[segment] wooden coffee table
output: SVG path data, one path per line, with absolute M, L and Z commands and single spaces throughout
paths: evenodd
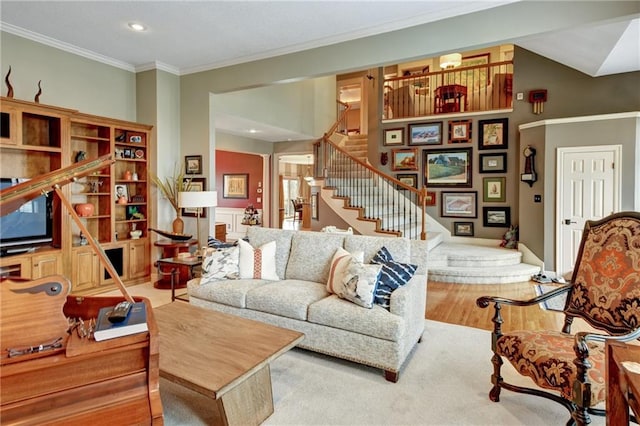
M 160 376 L 197 392 L 214 400 L 213 408 L 217 411 L 219 424 L 230 425 L 259 425 L 274 412 L 269 363 L 302 341 L 305 334 L 255 321 L 198 307 L 182 302 L 175 302 L 153 309 L 160 335 Z

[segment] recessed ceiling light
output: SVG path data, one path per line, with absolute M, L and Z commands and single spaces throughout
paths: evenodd
M 145 31 L 146 29 L 146 27 L 142 24 L 135 22 L 132 22 L 128 23 L 128 25 L 132 30 L 139 32 Z
M 254 129 L 249 129 L 248 132 L 254 134 L 254 133 L 258 133 L 258 130 Z

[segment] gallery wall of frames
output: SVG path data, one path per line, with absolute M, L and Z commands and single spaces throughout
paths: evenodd
M 517 182 L 508 182 L 507 178 L 509 133 L 508 118 L 475 119 L 463 119 L 453 118 L 448 120 L 437 120 L 387 126 L 383 131 L 382 153 L 388 153 L 391 175 L 405 184 L 418 188 L 427 187 L 427 205 L 431 215 L 435 210 L 440 218 L 452 218 L 451 231 L 454 236 L 475 236 L 474 223 L 489 228 L 508 228 L 511 224 L 511 209 L 507 202 L 507 185 L 517 185 Z M 476 179 L 480 176 L 481 182 L 474 182 L 474 164 L 477 168 Z

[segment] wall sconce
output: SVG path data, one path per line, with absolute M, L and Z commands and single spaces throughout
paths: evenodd
M 524 149 L 523 153 L 525 160 L 524 172 L 521 176 L 521 181 L 528 183 L 530 187 L 537 181 L 537 178 L 535 170 L 535 157 L 536 151 L 533 147 L 529 145 Z
M 543 112 L 544 104 L 547 100 L 547 89 L 539 89 L 537 90 L 533 90 L 529 92 L 529 102 L 533 104 L 533 114 L 540 114 Z

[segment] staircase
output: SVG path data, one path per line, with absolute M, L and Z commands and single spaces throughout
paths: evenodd
M 356 135 L 348 136 L 334 132 L 328 139 L 338 150 L 327 149 L 324 160 L 328 178 L 323 182 L 321 195 L 324 201 L 356 231 L 364 235 L 403 236 L 417 240 L 422 237 L 422 210 L 419 198 L 407 190 L 399 190 L 396 179 L 384 176 L 367 165 L 367 135 Z M 468 238 L 463 244 L 457 236 L 454 243 L 449 231 L 428 215 L 424 215 L 427 222 L 426 227 L 430 230 L 426 234 L 429 252 L 429 279 L 435 281 L 472 284 L 503 284 L 527 281 L 541 270 L 540 266 L 522 263 L 522 253 L 516 250 L 500 248 L 498 242 L 491 246 L 474 244 L 478 239 Z

